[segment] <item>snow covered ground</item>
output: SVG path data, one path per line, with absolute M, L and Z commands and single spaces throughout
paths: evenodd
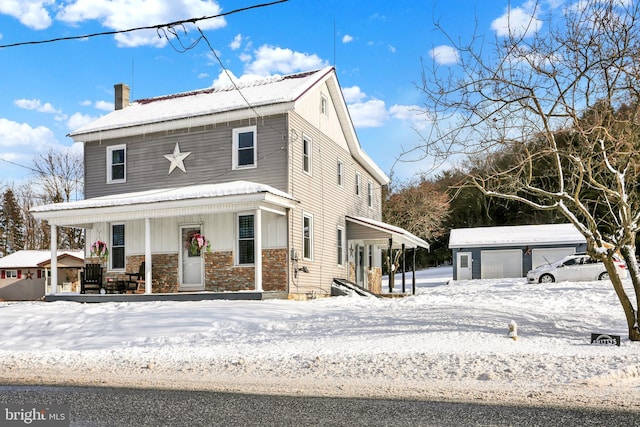
M 609 281 L 528 285 L 525 279 L 503 279 L 448 282 L 451 278 L 451 266 L 419 271 L 417 296 L 379 299 L 350 296 L 301 302 L 287 300 L 120 303 L 97 304 L 22 302 L 0 302 L 0 383 L 103 385 L 195 389 L 267 393 L 448 399 L 564 405 L 613 406 L 640 410 L 640 343 L 628 342 L 623 314 Z M 621 347 L 590 345 L 591 331 L 622 335 Z M 518 340 L 508 338 L 508 324 L 514 320 L 518 326 Z

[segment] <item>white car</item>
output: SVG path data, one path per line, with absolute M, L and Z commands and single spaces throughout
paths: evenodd
M 563 281 L 576 281 L 609 280 L 609 275 L 603 263 L 590 257 L 589 255 L 580 254 L 578 255 L 569 255 L 556 262 L 540 266 L 528 272 L 527 279 L 529 283 L 549 283 Z M 626 278 L 627 274 L 626 263 L 616 256 L 615 258 L 615 264 L 620 278 Z

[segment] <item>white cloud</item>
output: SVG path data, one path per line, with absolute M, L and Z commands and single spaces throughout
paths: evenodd
M 513 8 L 507 8 L 502 16 L 494 20 L 491 24 L 491 28 L 499 37 L 516 36 L 530 36 L 536 33 L 542 26 L 542 21 L 536 18 L 538 3 L 534 1 L 527 1 L 522 6 Z
M 97 119 L 99 117 L 95 117 L 79 113 L 75 113 L 68 119 L 67 124 L 68 129 L 73 130 L 77 129 Z
M 344 88 L 342 89 L 343 95 L 347 104 L 359 102 L 363 101 L 366 97 L 366 93 L 361 90 L 359 86 L 351 86 L 353 87 Z
M 89 100 L 85 100 L 80 102 L 80 105 L 83 106 L 87 107 L 92 105 L 92 102 Z
M 396 52 L 396 48 L 394 46 L 390 45 L 388 45 L 387 48 L 389 52 L 394 53 Z
M 113 111 L 115 107 L 113 102 L 103 101 L 105 100 L 95 101 L 95 108 L 100 110 L 107 111 Z
M 237 34 L 229 45 L 229 46 L 232 50 L 236 50 L 240 48 L 241 46 L 242 40 L 242 36 L 241 34 Z
M 205 0 L 176 0 L 169 2 L 138 0 L 76 0 L 68 4 L 64 5 L 56 16 L 57 19 L 72 25 L 91 20 L 99 21 L 104 27 L 115 30 L 120 30 L 172 22 L 195 17 L 212 16 L 221 14 L 221 8 L 215 1 Z M 165 37 L 159 38 L 156 30 L 146 30 L 116 35 L 115 38 L 120 46 L 131 47 L 146 45 L 161 47 L 166 45 L 167 41 Z M 198 21 L 198 26 L 204 30 L 222 28 L 227 24 L 223 17 Z M 189 34 L 184 34 L 184 28 L 180 26 L 175 28 L 181 38 L 189 38 Z M 195 30 L 193 26 L 184 26 L 189 31 L 195 36 Z
M 18 151 L 22 148 L 30 152 L 37 151 L 40 147 L 48 146 L 58 143 L 54 134 L 48 127 L 40 126 L 34 128 L 25 123 L 19 123 L 2 118 L 0 118 L 0 147 L 3 147 L 2 157 L 10 159 L 11 155 L 19 157 L 20 153 L 11 153 L 4 150 L 11 149 Z
M 439 65 L 456 64 L 459 60 L 459 55 L 458 51 L 454 48 L 450 46 L 444 45 L 440 45 L 430 50 L 429 54 Z
M 49 102 L 43 104 L 40 99 L 18 99 L 14 101 L 14 104 L 20 108 L 30 110 L 37 111 L 42 113 L 55 114 L 60 114 L 61 112 L 53 107 Z
M 48 28 L 51 25 L 52 19 L 46 7 L 55 5 L 55 0 L 4 0 L 0 2 L 0 13 L 9 15 L 15 17 L 24 25 L 35 30 L 40 30 Z
M 411 127 L 418 130 L 424 129 L 431 121 L 429 115 L 424 109 L 417 105 L 396 105 L 398 104 L 392 106 L 389 110 L 391 117 L 410 123 Z
M 345 34 L 342 38 L 342 43 L 346 43 L 345 44 L 353 41 L 354 40 L 353 36 L 349 35 L 350 34 Z
M 381 127 L 389 119 L 389 115 L 386 109 L 384 101 L 377 99 L 373 99 L 365 102 L 359 102 L 348 105 L 349 112 L 354 125 L 356 128 L 361 127 Z
M 315 54 L 302 53 L 283 48 L 263 45 L 254 52 L 255 56 L 254 60 L 245 66 L 245 74 L 251 74 L 265 77 L 275 74 L 290 74 L 295 72 L 327 67 L 329 63 Z

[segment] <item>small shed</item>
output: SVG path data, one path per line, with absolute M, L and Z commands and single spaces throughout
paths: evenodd
M 525 277 L 529 270 L 549 262 L 554 262 L 568 255 L 586 251 L 586 238 L 571 224 L 545 224 L 538 225 L 482 227 L 451 230 L 449 246 L 453 253 L 453 280 Z
M 38 300 L 45 296 L 45 288 L 49 285 L 48 280 L 50 276 L 51 251 L 45 250 L 21 250 L 6 256 L 0 259 L 0 300 Z M 78 292 L 79 282 L 79 273 L 84 264 L 84 251 L 59 251 L 57 259 L 59 288 L 66 292 Z

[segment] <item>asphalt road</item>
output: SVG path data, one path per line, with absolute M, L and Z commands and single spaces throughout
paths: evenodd
M 566 409 L 425 401 L 382 399 L 351 399 L 234 394 L 210 392 L 101 388 L 14 386 L 0 386 L 0 426 L 28 425 L 22 422 L 6 422 L 6 408 L 19 406 L 26 411 L 37 405 L 61 405 L 69 410 L 66 426 L 191 426 L 351 426 L 619 426 L 640 426 L 640 413 L 615 410 Z M 48 425 L 34 421 L 29 425 L 38 427 Z

